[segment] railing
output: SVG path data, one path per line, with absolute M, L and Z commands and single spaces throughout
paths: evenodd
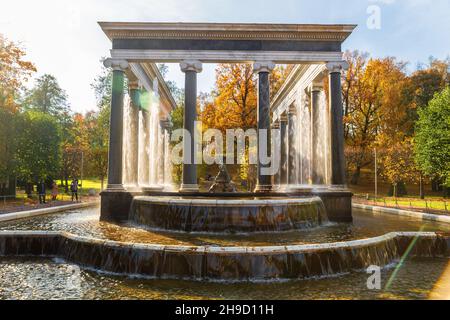
M 15 200 L 13 203 L 15 207 L 19 206 L 25 207 L 26 197 L 20 197 L 20 195 L 11 195 L 7 196 L 0 196 L 0 208 L 4 210 L 8 208 L 8 205 L 12 205 L 11 200 Z
M 376 198 L 372 196 L 367 194 L 368 195 L 355 195 L 354 199 L 356 203 L 358 203 L 383 207 L 402 209 L 418 211 L 427 213 L 448 214 L 450 213 L 450 203 L 445 199 L 427 199 L 407 198 L 385 197 L 380 197 Z

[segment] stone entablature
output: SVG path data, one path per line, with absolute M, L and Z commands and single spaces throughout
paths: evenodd
M 100 26 L 112 42 L 111 56 L 116 59 L 127 60 L 131 62 L 179 62 L 183 60 L 199 60 L 206 63 L 228 63 L 264 61 L 270 60 L 276 63 L 321 63 L 342 61 L 341 43 L 354 31 L 355 25 L 322 25 L 276 24 L 225 24 L 203 23 L 149 23 L 99 22 Z
M 212 23 L 150 23 L 108 22 L 98 22 L 110 40 L 121 39 L 192 39 L 215 40 L 281 40 L 324 41 L 336 41 L 341 42 L 345 41 L 357 25 L 333 25 L 303 24 L 234 24 Z

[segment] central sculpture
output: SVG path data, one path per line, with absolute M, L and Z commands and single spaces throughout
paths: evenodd
M 213 184 L 209 190 L 210 193 L 236 193 L 237 191 L 235 183 L 232 181 L 227 169 L 225 165 L 220 163 L 219 168 L 219 172 L 217 176 L 216 176 Z
M 109 221 L 132 221 L 150 228 L 190 232 L 249 232 L 293 230 L 318 226 L 328 219 L 345 223 L 352 220 L 351 207 L 352 194 L 346 189 L 342 115 L 341 72 L 345 65 L 341 45 L 354 29 L 354 25 L 286 25 L 252 24 L 150 23 L 104 23 L 100 25 L 112 42 L 111 58 L 106 59 L 104 65 L 113 69 L 109 160 L 108 169 L 108 188 L 102 193 L 101 219 Z M 197 174 L 195 135 L 195 122 L 197 118 L 197 74 L 203 71 L 203 63 L 253 63 L 253 70 L 258 76 L 257 107 L 258 157 L 256 187 L 253 192 L 238 193 L 224 165 L 219 165 L 219 172 L 210 190 L 201 191 Z M 179 63 L 181 71 L 185 74 L 185 86 L 182 177 L 179 191 L 170 191 L 167 187 L 171 177 L 170 140 L 170 112 L 176 105 L 166 84 L 156 66 L 158 62 Z M 270 134 L 264 140 L 261 133 L 269 131 L 273 128 L 280 128 L 281 170 L 274 175 L 266 174 L 270 164 L 261 157 L 261 150 L 271 150 L 273 142 Z M 278 92 L 270 96 L 270 75 L 276 64 L 296 64 L 286 82 Z M 124 95 L 124 77 L 128 78 L 129 93 Z

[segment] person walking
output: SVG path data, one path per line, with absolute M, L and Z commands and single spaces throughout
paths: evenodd
M 37 186 L 37 190 L 39 197 L 39 203 L 42 204 L 46 204 L 46 187 L 45 182 L 41 180 L 38 184 Z
M 71 184 L 72 202 L 73 202 L 75 198 L 77 203 L 78 201 L 78 188 L 81 187 L 81 184 L 79 184 L 78 179 L 74 179 Z
M 52 201 L 56 201 L 57 200 L 58 192 L 58 186 L 56 182 L 54 181 L 53 180 L 52 187 Z

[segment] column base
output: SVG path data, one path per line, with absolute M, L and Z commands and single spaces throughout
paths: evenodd
M 129 213 L 133 198 L 133 194 L 124 190 L 115 190 L 107 189 L 101 193 L 101 214 L 100 221 L 119 222 L 128 220 L 128 213 Z
M 274 191 L 274 186 L 272 185 L 257 185 L 254 191 L 256 193 L 269 193 Z
M 307 193 L 312 192 L 313 188 L 313 186 L 309 185 L 293 185 L 288 188 L 290 192 L 303 192 Z
M 141 190 L 144 192 L 156 192 L 164 190 L 164 186 L 149 186 L 147 187 L 141 187 Z
M 347 185 L 330 185 L 329 188 L 330 189 L 337 191 L 348 191 Z
M 180 189 L 179 192 L 183 192 L 192 193 L 199 192 L 199 185 L 197 184 L 182 184 Z
M 108 184 L 107 187 L 107 191 L 125 191 L 124 185 L 122 184 Z

